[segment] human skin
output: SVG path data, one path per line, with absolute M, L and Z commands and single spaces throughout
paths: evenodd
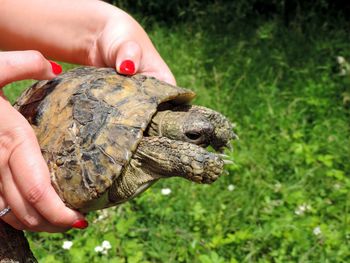
M 2 87 L 11 82 L 24 79 L 50 79 L 56 76 L 53 70 L 52 65 L 46 58 L 55 59 L 78 64 L 115 67 L 119 72 L 127 74 L 141 73 L 154 76 L 175 85 L 175 80 L 169 69 L 156 50 L 145 32 L 139 24 L 125 12 L 101 1 L 89 0 L 64 0 L 56 1 L 34 0 L 0 0 L 0 50 L 18 50 L 0 53 L 0 210 L 10 205 L 11 212 L 0 218 L 17 229 L 23 229 L 34 231 L 61 232 L 73 227 L 82 228 L 87 226 L 84 216 L 66 207 L 51 186 L 49 172 L 34 133 L 27 121 L 8 103 L 1 90 Z M 123 67 L 125 61 L 132 61 L 134 67 Z

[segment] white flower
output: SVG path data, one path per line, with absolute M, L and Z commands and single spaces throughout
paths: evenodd
M 62 247 L 63 249 L 68 250 L 72 247 L 73 243 L 72 241 L 64 241 Z
M 342 76 L 346 76 L 347 72 L 343 67 L 341 70 L 340 68 L 339 75 Z
M 311 210 L 311 206 L 307 204 L 303 204 L 299 206 L 298 207 L 295 211 L 295 214 L 298 215 L 302 215 L 306 212 L 310 210 Z
M 337 56 L 336 59 L 339 64 L 344 64 L 346 62 L 345 58 L 341 56 Z
M 171 189 L 169 188 L 165 188 L 161 189 L 161 194 L 164 195 L 169 195 L 171 193 Z
M 108 254 L 108 250 L 112 248 L 112 247 L 109 241 L 105 240 L 104 240 L 101 245 L 102 246 L 96 246 L 94 250 L 95 250 L 96 253 L 100 253 L 106 255 Z
M 106 251 L 107 250 L 111 249 L 111 245 L 109 241 L 105 240 L 102 242 L 102 249 L 103 247 Z
M 96 246 L 94 250 L 96 251 L 94 252 L 100 253 L 98 252 L 103 252 L 103 250 L 104 250 L 102 246 Z
M 105 210 L 100 210 L 96 213 L 98 213 L 98 217 L 92 222 L 95 223 L 96 223 L 105 219 L 109 217 L 109 210 L 107 209 L 103 209 Z
M 228 185 L 227 189 L 229 190 L 227 191 L 232 191 L 236 188 L 235 187 L 233 184 L 229 184 L 231 185 Z
M 313 229 L 313 234 L 317 236 L 320 236 L 318 235 L 322 234 L 321 228 L 318 226 Z

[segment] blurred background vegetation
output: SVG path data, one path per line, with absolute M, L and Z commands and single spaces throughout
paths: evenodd
M 236 163 L 226 167 L 229 173 L 210 186 L 198 185 L 176 179 L 170 179 L 158 183 L 140 197 L 119 207 L 89 214 L 90 227 L 84 231 L 73 230 L 63 234 L 28 234 L 33 249 L 40 262 L 232 262 L 350 262 L 350 216 L 349 212 L 350 182 L 350 131 L 350 92 L 349 65 L 346 61 L 350 56 L 349 18 L 350 4 L 345 1 L 250 0 L 244 1 L 205 0 L 201 1 L 139 1 L 110 1 L 133 15 L 146 29 L 157 48 L 176 76 L 179 85 L 195 90 L 198 95 L 195 103 L 213 108 L 227 115 L 235 124 L 240 140 L 234 143 L 235 151 L 229 154 Z M 13 101 L 28 83 L 24 82 L 7 86 L 6 93 Z M 64 241 L 72 241 L 72 247 L 63 246 Z M 162 188 L 172 191 L 167 195 L 162 194 Z M 108 241 L 111 246 L 101 246 Z M 73 65 L 65 65 L 66 70 Z
M 232 22 L 241 19 L 256 19 L 257 16 L 265 19 L 278 18 L 287 26 L 293 23 L 310 22 L 313 20 L 324 20 L 328 19 L 333 20 L 339 16 L 348 17 L 350 10 L 350 2 L 338 0 L 333 1 L 329 0 L 306 1 L 294 0 L 249 0 L 245 1 L 241 0 L 237 1 L 219 0 L 174 0 L 146 1 L 136 0 L 132 1 L 118 0 L 112 0 L 106 1 L 128 11 L 128 12 L 152 23 L 161 23 L 165 25 L 176 25 L 179 23 L 192 23 L 195 21 L 207 21 L 216 23 L 225 22 Z

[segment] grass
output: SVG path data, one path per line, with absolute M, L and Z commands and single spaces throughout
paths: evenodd
M 83 231 L 72 230 L 63 234 L 28 233 L 32 248 L 41 262 L 232 262 L 349 262 L 350 221 L 349 204 L 350 197 L 349 84 L 348 76 L 340 77 L 334 69 L 336 56 L 350 57 L 349 36 L 341 23 L 336 27 L 309 24 L 304 28 L 285 28 L 276 20 L 247 23 L 213 24 L 209 27 L 187 24 L 170 29 L 159 25 L 149 29 L 150 36 L 176 76 L 179 85 L 194 89 L 198 94 L 195 103 L 211 107 L 227 115 L 235 124 L 240 140 L 234 143 L 235 151 L 230 154 L 236 163 L 226 167 L 230 175 L 221 177 L 217 182 L 209 186 L 198 185 L 176 179 L 165 180 L 158 183 L 138 198 L 124 205 L 88 215 L 91 226 Z M 6 93 L 13 100 L 27 83 L 15 83 L 7 87 Z M 106 256 L 93 250 L 107 239 L 112 245 Z M 70 250 L 61 249 L 64 240 L 74 241 Z M 161 194 L 162 188 L 170 188 L 172 192 L 166 196 Z

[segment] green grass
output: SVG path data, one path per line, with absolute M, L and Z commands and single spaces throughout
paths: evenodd
M 28 234 L 33 251 L 41 262 L 232 262 L 348 262 L 350 258 L 349 244 L 350 238 L 349 214 L 350 182 L 349 100 L 349 77 L 339 77 L 334 70 L 336 56 L 350 57 L 349 33 L 339 27 L 309 25 L 304 29 L 296 28 L 286 29 L 276 21 L 260 21 L 259 25 L 251 23 L 214 24 L 210 27 L 198 25 L 181 25 L 177 28 L 153 27 L 149 32 L 155 44 L 177 77 L 178 85 L 194 89 L 198 94 L 195 103 L 211 107 L 227 115 L 235 124 L 240 140 L 234 143 L 235 150 L 231 155 L 235 163 L 227 167 L 229 175 L 221 177 L 217 182 L 209 186 L 198 185 L 177 179 L 169 179 L 158 183 L 138 198 L 117 208 L 107 209 L 107 219 L 97 220 L 101 212 L 92 213 L 88 216 L 91 226 L 83 231 L 72 230 L 64 234 Z M 107 239 L 112 246 L 107 255 L 98 254 L 93 249 Z M 12 98 L 16 97 L 25 84 L 17 83 L 7 87 L 6 93 Z M 71 250 L 61 249 L 64 240 L 74 241 Z M 173 191 L 167 197 L 161 194 L 161 188 L 169 188 Z M 229 185 L 235 186 L 233 191 L 228 190 Z

